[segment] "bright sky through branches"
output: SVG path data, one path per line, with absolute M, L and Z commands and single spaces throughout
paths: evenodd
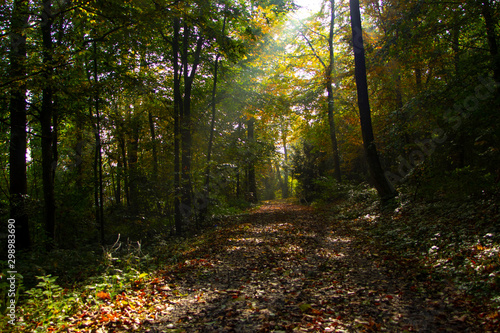
M 300 18 L 304 18 L 310 15 L 319 11 L 321 7 L 322 0 L 295 0 L 294 3 L 301 7 L 297 12 L 298 17 Z

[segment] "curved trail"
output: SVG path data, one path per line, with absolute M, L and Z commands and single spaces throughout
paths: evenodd
M 474 327 L 459 301 L 454 299 L 454 290 L 450 287 L 434 285 L 417 274 L 412 262 L 384 256 L 364 238 L 362 228 L 355 223 L 342 223 L 311 208 L 287 203 L 270 202 L 246 215 L 231 219 L 228 224 L 202 236 L 203 240 L 176 267 L 174 271 L 165 272 L 165 283 L 172 286 L 165 309 L 155 316 L 155 320 L 142 329 L 147 332 L 367 332 L 378 331 L 401 332 L 480 331 L 479 327 Z

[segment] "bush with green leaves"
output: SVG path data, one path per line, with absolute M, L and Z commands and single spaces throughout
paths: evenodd
M 57 278 L 50 275 L 37 277 L 39 281 L 36 287 L 26 291 L 27 299 L 21 304 L 16 309 L 18 317 L 16 320 L 18 326 L 26 331 L 39 332 L 46 332 L 49 327 L 65 323 L 71 315 L 77 311 L 82 302 L 78 293 L 73 291 L 69 292 L 55 283 Z M 7 329 L 11 324 L 7 323 L 8 317 L 0 319 L 0 328 Z

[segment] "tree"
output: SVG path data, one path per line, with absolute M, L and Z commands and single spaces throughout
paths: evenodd
M 44 216 L 45 232 L 48 239 L 47 247 L 54 247 L 52 243 L 55 238 L 55 216 L 56 210 L 54 190 L 54 173 L 57 163 L 54 159 L 53 146 L 57 146 L 57 141 L 54 141 L 53 118 L 55 112 L 54 107 L 54 92 L 52 78 L 54 73 L 53 64 L 53 56 L 52 27 L 54 19 L 52 4 L 52 0 L 46 0 L 43 4 L 41 18 L 41 29 L 43 52 L 42 50 L 44 71 L 43 73 L 44 81 L 44 85 L 42 89 L 42 103 L 40 111 L 41 138 L 42 158 L 42 173 L 44 200 Z
M 329 33 L 328 36 L 323 38 L 327 40 L 328 46 L 328 62 L 324 61 L 320 54 L 316 50 L 312 42 L 305 33 L 302 33 L 303 38 L 305 39 L 314 56 L 321 64 L 323 69 L 324 75 L 323 83 L 327 92 L 327 112 L 329 128 L 329 134 L 332 146 L 333 159 L 334 165 L 334 175 L 337 182 L 341 183 L 341 175 L 340 160 L 334 114 L 335 114 L 335 96 L 333 88 L 335 68 L 335 52 L 334 47 L 335 25 L 336 11 L 335 0 L 330 0 L 330 10 L 328 24 Z M 308 30 L 309 26 L 305 26 Z M 321 36 L 324 36 L 320 33 Z
M 335 21 L 335 0 L 330 0 L 330 19 L 328 43 L 329 57 L 329 63 L 325 70 L 326 80 L 326 85 L 328 97 L 328 119 L 330 130 L 330 138 L 332 142 L 334 165 L 334 170 L 335 178 L 340 184 L 341 180 L 340 159 L 339 155 L 336 131 L 334 118 L 335 98 L 333 90 L 333 79 L 335 62 L 335 58 L 333 44 Z
M 371 114 L 369 102 L 367 78 L 366 73 L 366 66 L 361 23 L 361 18 L 359 4 L 359 0 L 350 0 L 351 25 L 355 60 L 355 74 L 357 90 L 359 111 L 363 143 L 371 177 L 375 187 L 384 205 L 397 196 L 397 192 L 387 179 L 381 165 L 376 147 L 375 142 L 371 119 Z
M 27 146 L 27 137 L 26 128 L 27 124 L 26 105 L 26 85 L 25 80 L 26 74 L 26 31 L 28 20 L 28 1 L 16 0 L 13 4 L 11 24 L 10 41 L 10 80 L 15 83 L 11 85 L 9 109 L 10 115 L 9 173 L 10 185 L 9 191 L 10 197 L 10 217 L 16 221 L 16 246 L 20 249 L 27 249 L 31 246 L 29 227 L 29 219 L 26 206 L 27 190 L 26 158 Z
M 484 19 L 489 49 L 492 61 L 491 60 L 491 65 L 494 74 L 493 77 L 496 82 L 500 82 L 500 59 L 498 51 L 497 39 L 497 35 L 495 30 L 495 26 L 498 26 L 498 17 L 496 22 L 494 21 L 494 17 L 492 14 L 492 10 L 490 0 L 483 0 L 479 1 L 482 8 L 481 13 Z

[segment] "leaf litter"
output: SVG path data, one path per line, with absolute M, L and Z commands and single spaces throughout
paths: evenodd
M 182 254 L 176 262 L 150 275 L 151 279 L 138 284 L 135 289 L 125 290 L 113 299 L 101 293 L 98 306 L 83 308 L 63 330 L 70 332 L 123 332 L 127 331 L 150 332 L 275 332 L 472 332 L 495 331 L 493 324 L 497 319 L 492 311 L 488 313 L 489 326 L 481 325 L 478 307 L 449 281 L 435 279 L 422 268 L 419 259 L 401 256 L 375 244 L 364 230 L 372 218 L 338 219 L 327 212 L 287 202 L 268 202 L 248 214 L 227 218 L 222 225 L 198 237 L 196 245 Z

